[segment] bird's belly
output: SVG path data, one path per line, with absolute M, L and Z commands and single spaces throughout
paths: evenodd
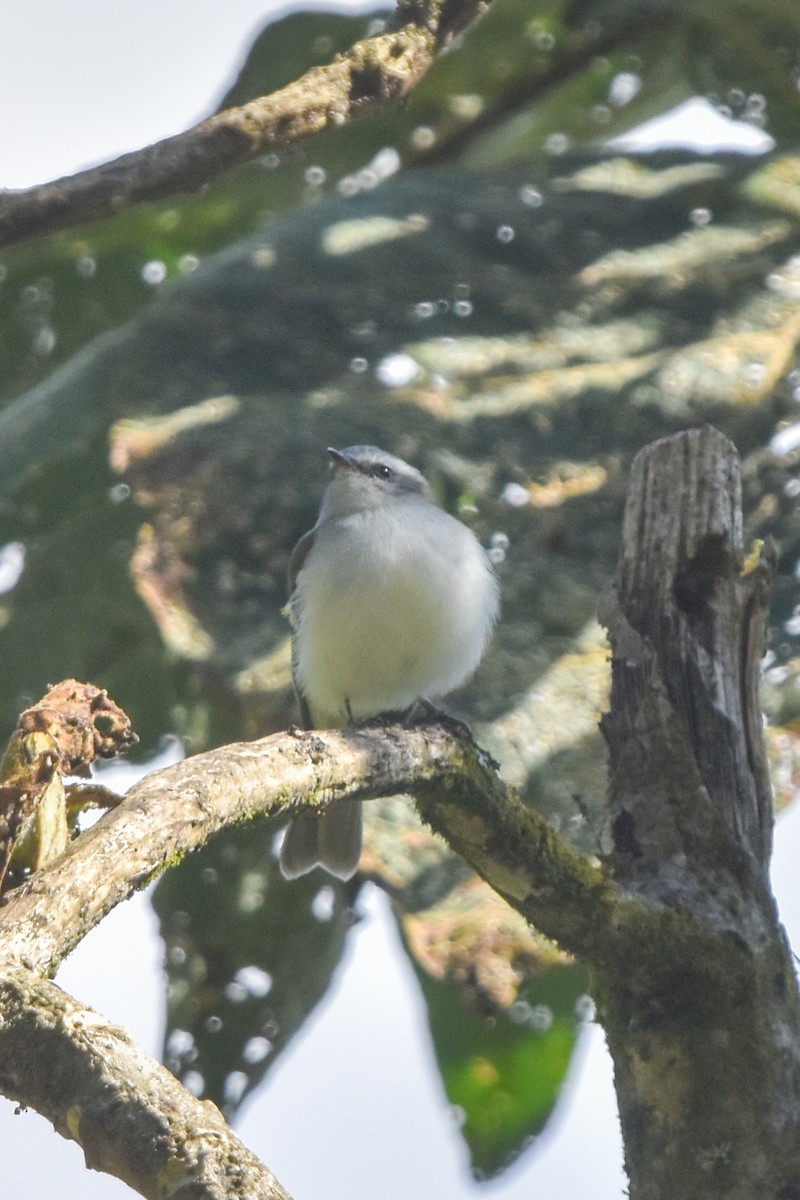
M 473 580 L 459 580 L 466 586 L 454 589 L 453 570 L 443 568 L 434 549 L 429 554 L 416 553 L 410 562 L 384 556 L 380 562 L 361 563 L 349 556 L 345 570 L 341 558 L 328 579 L 309 579 L 318 590 L 323 588 L 326 601 L 301 614 L 296 650 L 298 679 L 317 724 L 333 724 L 406 708 L 420 696 L 437 697 L 452 689 L 472 672 L 481 654 L 487 631 L 475 618 L 476 606 L 466 590 Z

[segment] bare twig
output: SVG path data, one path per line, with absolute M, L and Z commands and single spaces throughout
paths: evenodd
M 363 39 L 328 64 L 309 70 L 299 79 L 276 92 L 218 114 L 184 132 L 97 167 L 33 188 L 0 194 L 0 246 L 9 245 L 76 225 L 109 217 L 137 202 L 156 200 L 197 189 L 233 167 L 329 128 L 342 126 L 356 116 L 403 97 L 423 77 L 441 50 L 489 6 L 493 0 L 400 0 L 388 31 Z

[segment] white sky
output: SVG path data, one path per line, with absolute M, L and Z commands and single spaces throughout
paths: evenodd
M 288 9 L 283 0 L 26 0 L 15 0 L 3 6 L 0 69 L 0 187 L 18 188 L 46 181 L 173 134 L 207 116 L 236 75 L 256 33 L 263 27 L 270 13 Z M 345 0 L 335 8 L 370 9 L 377 6 L 369 0 Z
M 374 1200 L 475 1198 L 457 1139 L 442 1135 L 448 1121 L 425 1034 L 420 1035 L 420 1001 L 408 968 L 394 951 L 392 927 L 381 896 L 368 896 L 365 919 L 355 932 L 348 967 L 296 1046 L 282 1060 L 267 1091 L 249 1105 L 240 1132 L 299 1200 Z M 4 6 L 0 67 L 0 187 L 22 187 L 54 178 L 174 133 L 206 115 L 234 77 L 251 42 L 272 7 L 268 0 L 28 0 Z M 528 1200 L 534 1194 L 550 1200 L 621 1200 L 624 1188 L 610 1065 L 599 1030 L 589 1029 L 561 1108 L 537 1151 L 482 1194 L 490 1200 Z M 132 1031 L 152 1054 L 159 1050 L 163 1007 L 160 946 L 146 896 L 139 896 L 121 907 L 86 940 L 59 975 L 60 984 Z M 4 1195 L 59 1196 L 61 1200 L 127 1200 L 133 1193 L 108 1177 L 85 1172 L 78 1147 L 59 1139 L 36 1113 L 13 1116 L 12 1106 L 0 1100 Z M 795 877 L 800 848 L 800 811 L 791 813 L 779 826 L 776 878 L 785 921 L 800 946 L 800 899 Z M 718 118 L 696 106 L 680 117 L 681 136 L 720 138 Z

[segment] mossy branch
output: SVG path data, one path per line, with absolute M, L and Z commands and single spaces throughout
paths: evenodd
M 19 966 L 0 970 L 0 1087 L 6 1096 L 43 1114 L 63 1136 L 81 1144 L 87 1167 L 118 1177 L 143 1196 L 157 1200 L 176 1194 L 187 1200 L 229 1200 L 233 1197 L 248 1197 L 252 1200 L 291 1200 L 269 1170 L 238 1140 L 214 1103 L 197 1101 L 168 1070 L 144 1054 L 130 1035 L 33 972 Z
M 88 1165 L 118 1176 L 146 1197 L 160 1197 L 180 1186 L 182 1195 L 199 1200 L 245 1195 L 262 1200 L 284 1200 L 286 1195 L 269 1171 L 233 1135 L 215 1106 L 194 1099 L 171 1074 L 143 1053 L 124 1030 L 113 1027 L 44 978 L 113 907 L 221 829 L 260 816 L 278 816 L 302 805 L 321 806 L 348 796 L 364 799 L 401 792 L 416 794 L 422 812 L 517 908 L 576 951 L 591 943 L 594 929 L 612 926 L 613 895 L 598 864 L 563 843 L 541 819 L 508 794 L 490 759 L 466 736 L 444 723 L 414 728 L 378 725 L 345 732 L 295 731 L 208 752 L 147 776 L 92 828 L 5 897 L 0 920 L 0 1092 L 46 1115 L 58 1131 L 82 1145 Z
M 362 40 L 328 64 L 311 69 L 295 81 L 273 93 L 222 112 L 181 133 L 97 167 L 42 185 L 0 195 L 0 247 L 112 216 L 138 202 L 153 201 L 196 190 L 233 167 L 315 135 L 326 128 L 342 126 L 354 118 L 405 96 L 423 77 L 441 51 L 491 4 L 492 0 L 400 0 L 386 31 Z
M 540 929 L 576 953 L 588 953 L 601 931 L 614 927 L 614 899 L 601 866 L 560 839 L 545 821 L 510 795 L 488 759 L 474 744 L 456 734 L 444 723 L 424 727 L 374 726 L 351 731 L 291 732 L 207 752 L 147 776 L 129 792 L 124 801 L 68 847 L 65 853 L 7 896 L 0 912 L 0 961 L 21 963 L 44 975 L 52 974 L 66 955 L 116 905 L 222 828 L 259 816 L 278 816 L 303 805 L 321 806 L 345 797 L 364 799 L 409 792 L 418 798 L 423 815 L 491 884 Z

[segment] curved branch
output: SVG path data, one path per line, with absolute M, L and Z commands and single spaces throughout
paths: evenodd
M 303 805 L 318 806 L 346 797 L 364 799 L 409 792 L 417 798 L 424 817 L 524 916 L 576 954 L 591 954 L 614 929 L 617 896 L 601 866 L 560 839 L 543 818 L 510 796 L 483 753 L 472 743 L 455 736 L 445 724 L 424 727 L 380 726 L 344 732 L 291 732 L 207 752 L 148 776 L 132 789 L 123 802 L 67 848 L 66 852 L 9 895 L 0 912 L 0 962 L 21 963 L 40 973 L 52 974 L 66 955 L 116 905 L 223 827 L 258 816 L 275 816 Z
M 399 0 L 389 31 L 362 40 L 328 64 L 309 70 L 300 79 L 273 93 L 219 113 L 184 132 L 97 167 L 30 189 L 0 194 L 0 247 L 114 215 L 137 202 L 157 200 L 197 189 L 233 167 L 335 126 L 407 94 L 428 70 L 441 50 L 488 7 L 492 0 Z
M 249 1197 L 253 1200 L 291 1200 L 270 1171 L 235 1136 L 214 1103 L 197 1101 L 169 1071 L 144 1054 L 129 1034 L 32 972 L 18 966 L 0 974 L 0 1061 L 2 1065 L 0 1087 L 5 1095 L 43 1114 L 61 1134 L 81 1145 L 88 1167 L 114 1175 L 144 1196 L 155 1200 L 178 1194 L 186 1200 L 228 1200 L 232 1197 Z

